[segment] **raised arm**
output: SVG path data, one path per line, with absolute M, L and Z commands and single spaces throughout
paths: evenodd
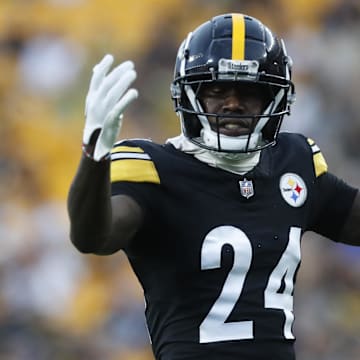
M 103 255 L 110 254 L 126 246 L 138 229 L 142 221 L 142 213 L 140 208 L 134 200 L 127 196 L 119 196 L 111 197 L 110 182 L 110 164 L 109 153 L 119 133 L 124 110 L 137 96 L 137 90 L 128 88 L 136 77 L 133 63 L 129 61 L 122 63 L 109 72 L 114 58 L 110 55 L 106 55 L 101 62 L 94 67 L 88 94 L 86 98 L 85 116 L 86 120 L 83 137 L 83 154 L 68 195 L 68 212 L 70 220 L 70 238 L 75 247 L 82 252 Z

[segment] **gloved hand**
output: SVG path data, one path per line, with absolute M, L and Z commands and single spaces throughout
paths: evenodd
M 93 73 L 86 99 L 85 112 L 85 126 L 83 134 L 83 145 L 85 150 L 92 140 L 96 130 L 100 131 L 95 143 L 93 153 L 89 154 L 89 151 L 85 151 L 87 155 L 92 157 L 95 161 L 99 161 L 108 155 L 120 131 L 122 120 L 122 115 L 125 109 L 138 95 L 137 89 L 128 89 L 137 76 L 133 61 L 126 61 L 122 63 L 109 72 L 114 60 L 113 55 L 107 54 L 93 69 Z

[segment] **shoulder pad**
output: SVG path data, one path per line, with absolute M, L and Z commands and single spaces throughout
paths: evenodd
M 320 149 L 316 144 L 314 140 L 310 138 L 307 138 L 307 141 L 311 148 L 313 155 L 313 161 L 315 172 L 316 177 L 318 177 L 323 174 L 327 172 L 328 168 L 328 166 L 324 157 Z
M 160 178 L 154 163 L 151 158 L 151 157 L 144 149 L 137 145 L 126 145 L 122 142 L 115 144 L 111 152 L 111 182 L 125 181 L 132 182 L 143 182 L 160 184 Z

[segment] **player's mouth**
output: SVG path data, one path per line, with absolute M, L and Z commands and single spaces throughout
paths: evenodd
M 232 118 L 230 119 L 222 119 L 218 121 L 218 125 L 215 120 L 215 122 L 211 122 L 211 127 L 215 132 L 218 128 L 219 133 L 224 135 L 231 136 L 235 136 L 248 135 L 253 127 L 253 120 L 251 119 L 238 119 Z

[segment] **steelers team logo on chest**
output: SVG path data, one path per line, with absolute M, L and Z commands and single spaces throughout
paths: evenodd
M 281 176 L 279 185 L 281 194 L 283 198 L 290 206 L 295 207 L 299 207 L 303 205 L 306 200 L 307 196 L 307 190 L 306 185 L 303 179 L 298 175 L 294 173 L 286 173 Z

